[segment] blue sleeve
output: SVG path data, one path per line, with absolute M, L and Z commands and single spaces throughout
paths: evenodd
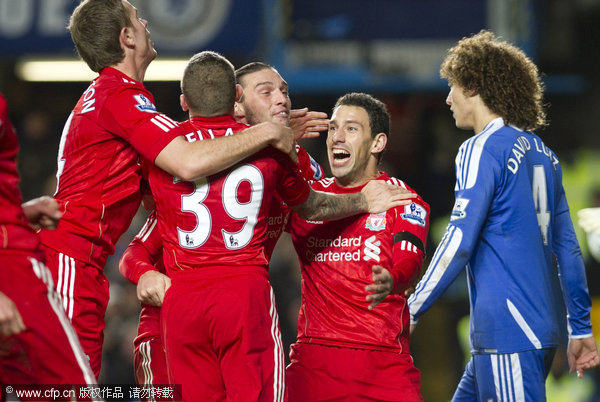
M 568 312 L 569 332 L 570 337 L 585 337 L 592 334 L 590 318 L 591 302 L 587 285 L 584 262 L 571 219 L 567 202 L 564 191 L 561 184 L 558 206 L 557 204 L 553 233 L 552 248 L 558 263 L 558 268 L 564 301 Z
M 494 157 L 484 149 L 486 137 L 473 137 L 462 145 L 456 158 L 456 170 L 457 180 L 455 190 L 455 203 L 450 221 L 445 234 L 434 254 L 427 270 L 409 300 L 409 308 L 411 316 L 411 322 L 416 322 L 443 294 L 469 262 L 485 222 L 495 195 L 496 187 L 501 175 L 500 165 Z

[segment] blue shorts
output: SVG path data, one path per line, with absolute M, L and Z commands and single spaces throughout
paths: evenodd
M 513 402 L 526 401 L 546 401 L 545 390 L 545 382 L 555 353 L 557 348 L 547 348 L 543 349 L 506 354 L 479 354 L 473 355 L 467 366 L 455 393 L 452 399 L 453 402 L 472 401 L 494 402 L 509 401 Z

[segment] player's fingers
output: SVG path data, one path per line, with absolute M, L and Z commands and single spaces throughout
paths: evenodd
M 46 229 L 52 229 L 50 230 L 56 229 L 57 225 L 57 220 L 51 218 L 45 215 L 40 218 L 39 225 L 40 226 Z
M 14 319 L 4 322 L 0 326 L 0 330 L 2 334 L 2 337 L 7 337 L 16 334 L 20 333 L 25 328 L 24 324 L 21 319 L 20 315 L 17 315 Z
M 16 332 L 14 333 L 18 333 L 20 332 L 26 328 L 23 320 L 20 314 L 18 313 L 17 313 L 15 321 L 15 328 Z
M 138 298 L 140 302 L 156 306 L 159 300 L 157 296 L 156 298 L 156 293 L 154 288 L 145 288 L 147 289 L 142 289 L 138 294 Z
M 378 286 L 377 284 L 370 284 L 366 286 L 365 289 L 366 292 L 377 292 Z
M 569 369 L 569 373 L 571 374 L 575 371 L 576 367 L 576 360 L 574 356 L 570 353 L 568 353 L 567 356 L 568 363 Z
M 318 119 L 327 120 L 327 125 L 329 121 L 327 113 L 323 112 L 313 111 L 308 111 L 307 114 L 308 117 L 312 119 Z
M 372 301 L 372 303 L 368 306 L 369 310 L 373 310 L 373 308 L 374 308 L 384 300 L 384 298 L 379 298 L 377 299 Z
M 383 267 L 379 265 L 373 265 L 372 267 L 372 271 L 374 274 L 378 274 L 382 272 Z
M 315 128 L 317 127 L 321 129 L 321 130 L 318 131 L 323 131 L 322 129 L 328 129 L 329 125 L 329 120 L 323 119 L 311 119 L 306 122 L 305 125 L 308 128 Z
M 404 206 L 411 204 L 413 201 L 414 200 L 404 199 L 398 199 L 400 200 L 391 201 L 391 202 L 387 209 L 390 209 L 395 207 Z
M 53 219 L 59 219 L 62 217 L 62 213 L 60 213 L 57 201 L 52 198 L 48 196 L 43 196 L 38 198 L 40 202 L 38 203 L 39 209 L 39 214 L 44 214 L 48 216 Z
M 307 139 L 316 138 L 320 137 L 320 132 L 316 131 L 308 131 L 310 132 L 305 132 L 300 139 Z
M 306 116 L 308 113 L 308 108 L 304 107 L 306 108 L 298 109 L 294 109 L 290 110 L 290 118 L 298 118 L 304 116 Z

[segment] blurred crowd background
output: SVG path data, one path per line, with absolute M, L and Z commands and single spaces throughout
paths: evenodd
M 430 257 L 442 235 L 453 204 L 454 158 L 460 144 L 473 133 L 457 129 L 445 102 L 448 87 L 438 76 L 438 69 L 445 52 L 456 40 L 486 28 L 521 46 L 538 65 L 544 76 L 550 126 L 538 133 L 560 159 L 564 173 L 564 182 L 574 221 L 584 251 L 589 286 L 594 302 L 593 321 L 596 338 L 600 338 L 600 265 L 587 255 L 585 237 L 577 224 L 577 210 L 600 204 L 600 80 L 597 72 L 600 59 L 600 0 L 327 0 L 131 0 L 147 21 L 160 59 L 187 58 L 200 50 L 215 50 L 226 56 L 238 67 L 250 61 L 264 61 L 276 67 L 289 84 L 293 108 L 305 107 L 329 113 L 337 97 L 356 90 L 370 93 L 386 102 L 392 117 L 392 136 L 383 160 L 382 170 L 407 182 L 431 205 L 431 227 L 427 250 Z M 19 161 L 23 199 L 54 193 L 57 150 L 63 125 L 88 82 L 63 82 L 29 81 L 17 72 L 19 63 L 25 58 L 77 58 L 65 25 L 78 0 L 0 0 L 0 90 L 9 102 L 11 118 L 17 129 L 21 146 Z M 420 322 L 411 342 L 415 363 L 422 373 L 422 391 L 426 402 L 450 400 L 468 357 L 468 299 L 465 279 L 457 281 L 446 295 Z M 118 272 L 118 259 L 145 220 L 147 213 L 141 209 L 105 268 L 111 284 L 101 384 L 133 384 L 132 351 L 140 307 L 133 285 L 125 281 Z M 297 311 L 300 303 L 299 267 L 289 238 L 284 234 L 271 263 L 271 278 L 276 294 L 285 347 L 295 340 Z M 587 373 L 583 381 L 569 374 L 564 354 L 559 353 L 548 381 L 548 401 L 599 401 L 599 371 Z M 155 97 L 157 108 L 178 121 L 188 118 L 179 106 L 179 84 L 175 81 L 154 81 L 145 83 Z M 324 136 L 318 139 L 304 140 L 303 144 L 328 173 Z

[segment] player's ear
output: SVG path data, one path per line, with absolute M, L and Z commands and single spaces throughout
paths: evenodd
M 242 101 L 243 91 L 243 89 L 241 85 L 240 84 L 236 84 L 236 97 L 235 99 L 236 103 Z
M 381 132 L 376 135 L 373 139 L 371 147 L 371 153 L 376 154 L 383 152 L 387 144 L 387 136 L 385 133 Z
M 122 47 L 127 48 L 133 48 L 135 44 L 135 39 L 133 33 L 133 31 L 131 27 L 123 27 L 120 32 L 119 36 L 119 40 Z
M 181 107 L 184 112 L 189 110 L 189 107 L 186 100 L 185 96 L 182 93 L 180 96 L 180 103 Z
M 236 86 L 236 100 L 234 104 L 234 116 L 235 120 L 239 122 L 243 122 L 246 116 L 245 109 L 242 103 L 243 94 L 243 90 L 241 86 L 238 84 Z

